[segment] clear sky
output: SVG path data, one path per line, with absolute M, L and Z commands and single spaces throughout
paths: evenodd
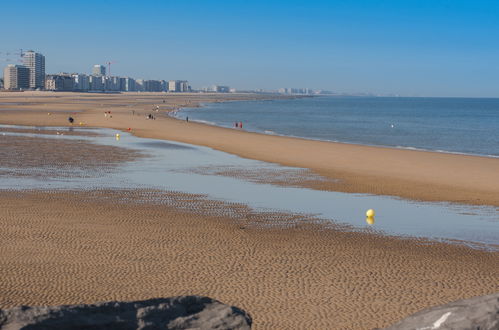
M 240 89 L 305 87 L 343 92 L 366 92 L 412 96 L 484 96 L 499 97 L 499 1 L 422 0 L 364 1 L 272 1 L 220 1 L 170 0 L 114 1 L 62 1 L 2 0 L 0 4 L 1 22 L 0 51 L 11 51 L 20 48 L 38 50 L 46 56 L 47 73 L 66 72 L 90 72 L 92 65 L 114 60 L 112 74 L 149 79 L 187 79 L 195 87 L 223 84 Z

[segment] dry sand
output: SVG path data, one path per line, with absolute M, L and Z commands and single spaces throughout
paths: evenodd
M 499 259 L 497 253 L 488 253 L 446 244 L 429 244 L 359 233 L 342 232 L 311 225 L 293 225 L 282 228 L 262 226 L 266 223 L 295 223 L 290 216 L 275 214 L 259 214 L 242 206 L 207 201 L 186 194 L 144 192 L 114 192 L 102 191 L 93 193 L 0 192 L 0 308 L 26 304 L 38 305 L 53 304 L 86 303 L 109 300 L 131 300 L 187 294 L 206 295 L 248 310 L 254 319 L 254 329 L 365 329 L 386 326 L 405 316 L 428 306 L 463 298 L 495 292 L 499 289 Z M 162 205 L 147 201 L 161 195 Z M 223 216 L 230 211 L 232 218 Z
M 310 185 L 317 189 L 390 195 L 429 201 L 446 201 L 479 205 L 499 206 L 499 159 L 481 157 L 386 148 L 316 141 L 285 137 L 273 136 L 180 121 L 160 115 L 182 106 L 195 106 L 199 103 L 230 100 L 272 98 L 273 96 L 234 94 L 165 94 L 143 93 L 109 94 L 90 94 L 35 92 L 18 93 L 0 93 L 0 123 L 35 125 L 67 125 L 67 114 L 74 114 L 77 126 L 81 121 L 84 125 L 115 128 L 123 130 L 132 129 L 132 133 L 139 136 L 172 140 L 206 146 L 253 159 L 310 169 L 317 174 L 332 179 Z M 146 120 L 145 115 L 151 113 L 158 116 L 156 120 Z M 103 116 L 105 111 L 112 111 L 112 118 Z M 151 111 L 157 107 L 161 108 L 159 112 Z

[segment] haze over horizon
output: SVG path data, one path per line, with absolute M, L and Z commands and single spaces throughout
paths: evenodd
M 190 1 L 87 1 L 80 3 L 61 1 L 27 1 L 19 3 L 9 2 L 1 4 L 3 31 L 0 37 L 0 52 L 13 51 L 21 48 L 39 51 L 46 56 L 46 73 L 67 72 L 89 73 L 93 65 L 113 61 L 112 74 L 147 79 L 187 79 L 194 88 L 216 84 L 228 85 L 238 89 L 277 89 L 281 87 L 305 87 L 347 93 L 395 94 L 405 96 L 499 97 L 499 3 L 495 1 L 362 1 L 347 3 L 340 1 L 310 1 L 306 3 L 295 1 Z

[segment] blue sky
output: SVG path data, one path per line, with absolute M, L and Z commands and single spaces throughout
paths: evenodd
M 291 1 L 189 1 L 185 0 L 101 1 L 24 1 L 0 1 L 2 28 L 0 35 L 0 51 L 10 51 L 21 48 L 38 50 L 46 56 L 47 72 L 90 72 L 93 64 L 115 61 L 112 67 L 112 74 L 149 79 L 188 79 L 195 88 L 212 84 L 225 84 L 241 89 L 293 87 L 305 87 L 343 92 L 365 92 L 414 96 L 484 96 L 499 97 L 499 1 L 425 1 Z

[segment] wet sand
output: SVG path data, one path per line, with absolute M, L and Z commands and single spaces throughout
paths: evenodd
M 446 201 L 469 204 L 499 206 L 499 159 L 482 157 L 396 149 L 316 141 L 252 133 L 239 130 L 216 127 L 192 122 L 188 123 L 167 117 L 165 113 L 183 106 L 195 106 L 200 103 L 244 99 L 266 99 L 274 96 L 234 94 L 157 94 L 151 93 L 95 94 L 26 92 L 22 93 L 0 93 L 0 123 L 31 125 L 66 125 L 68 115 L 73 114 L 77 124 L 114 128 L 123 130 L 132 129 L 132 133 L 139 136 L 170 140 L 206 146 L 248 158 L 272 162 L 288 166 L 306 168 L 317 174 L 332 179 L 306 185 L 318 189 L 347 192 L 380 194 L 427 201 Z M 157 120 L 146 120 L 145 116 L 150 113 L 156 116 Z M 103 115 L 105 111 L 112 111 L 112 118 Z M 1 109 L 19 109 L 7 111 Z
M 130 300 L 187 294 L 207 295 L 249 311 L 254 319 L 254 329 L 367 329 L 386 326 L 405 316 L 428 306 L 463 298 L 495 292 L 499 289 L 499 255 L 457 246 L 396 239 L 361 233 L 342 232 L 304 223 L 284 214 L 257 213 L 241 205 L 207 201 L 193 195 L 144 191 L 96 191 L 87 193 L 77 192 L 0 192 L 0 279 L 0 307 L 10 307 L 22 304 L 42 305 L 49 304 L 87 303 L 109 300 Z M 281 224 L 277 226 L 265 226 L 268 222 Z M 154 202 L 159 196 L 162 202 Z

